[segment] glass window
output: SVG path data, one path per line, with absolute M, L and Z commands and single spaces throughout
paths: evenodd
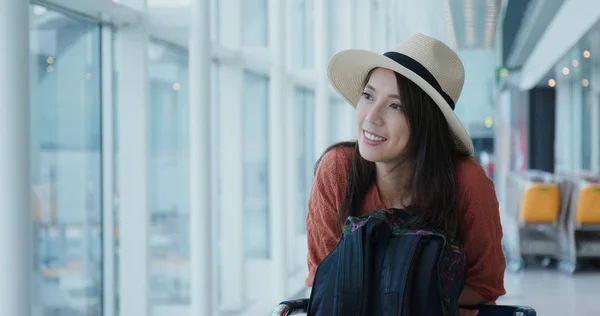
M 591 76 L 591 69 L 592 65 L 588 58 L 580 60 L 580 68 L 581 74 L 579 82 L 582 87 L 582 103 L 581 120 L 582 150 L 581 156 L 582 160 L 582 170 L 591 170 L 591 141 L 591 120 L 592 92 L 589 83 Z
M 268 45 L 268 0 L 244 0 L 242 3 L 242 21 L 241 25 L 242 29 L 242 42 L 243 46 L 259 46 L 263 47 Z
M 375 1 L 372 2 L 371 20 L 371 24 L 372 34 L 371 41 L 370 45 L 376 50 L 380 50 L 384 43 L 384 28 L 383 28 L 385 21 L 381 20 L 382 15 L 380 14 L 381 8 L 382 3 Z
M 210 12 L 211 26 L 211 40 L 217 42 L 219 41 L 220 27 L 219 19 L 220 5 L 219 6 L 220 1 L 211 1 L 210 6 L 211 14 Z
M 570 71 L 567 77 L 568 93 L 568 101 L 570 114 L 569 123 L 570 133 L 573 140 L 570 144 L 572 153 L 571 158 L 571 169 L 580 170 L 586 169 L 585 164 L 586 158 L 584 154 L 586 150 L 586 144 L 589 140 L 589 135 L 582 134 L 587 129 L 589 130 L 589 122 L 587 125 L 584 121 L 588 119 L 584 113 L 586 106 L 585 93 L 585 89 L 581 84 L 581 68 L 569 67 Z
M 382 49 L 384 49 L 383 45 L 384 45 L 388 43 L 393 43 L 396 41 L 395 40 L 392 36 L 392 28 L 398 27 L 394 22 L 395 19 L 397 19 L 397 15 L 392 12 L 386 11 L 384 17 L 384 22 L 383 38 Z M 394 4 L 390 3 L 388 4 L 383 4 L 388 6 L 389 7 L 385 10 L 393 10 L 393 5 Z
M 330 108 L 329 121 L 329 141 L 331 144 L 343 141 L 349 141 L 356 139 L 355 124 L 355 109 L 340 97 L 331 97 L 329 103 Z
M 338 98 L 331 98 L 329 103 L 331 111 L 329 115 L 329 121 L 330 119 L 329 128 L 330 143 L 335 143 L 348 139 L 344 139 L 344 133 L 343 129 L 344 127 L 344 123 L 345 107 L 348 106 L 345 102 Z
M 314 122 L 314 92 L 303 88 L 296 88 L 295 93 L 295 102 L 294 107 L 296 122 L 295 120 L 296 140 L 298 145 L 296 150 L 297 154 L 296 160 L 297 162 L 297 193 L 296 197 L 298 210 L 295 213 L 297 217 L 295 218 L 296 227 L 295 231 L 298 235 L 305 233 L 305 221 L 308 209 L 307 204 L 310 191 L 312 184 L 315 159 L 314 140 L 315 136 L 314 133 L 315 129 Z
M 32 267 L 33 315 L 100 315 L 102 298 L 101 183 L 101 113 L 100 26 L 86 22 L 34 5 L 30 40 L 31 76 L 31 149 L 33 237 L 34 246 Z
M 342 6 L 347 5 L 351 5 L 351 3 L 346 0 L 329 0 L 327 3 L 327 12 L 328 20 L 327 24 L 328 32 L 328 56 L 332 56 L 342 49 L 344 45 L 343 41 L 345 36 L 340 36 L 340 30 L 342 30 L 343 26 Z
M 296 68 L 312 68 L 314 64 L 314 9 L 314 0 L 294 0 L 292 4 L 293 32 L 295 40 L 294 41 L 294 46 L 292 50 L 292 57 L 293 61 L 292 66 Z
M 189 304 L 190 297 L 189 268 L 189 222 L 188 153 L 188 114 L 189 110 L 188 93 L 188 75 L 187 54 L 173 47 L 151 42 L 148 47 L 148 93 L 149 109 L 148 113 L 149 191 L 149 203 L 151 218 L 149 245 L 150 249 L 150 303 L 157 305 L 174 305 Z
M 243 160 L 244 180 L 243 191 L 245 224 L 244 239 L 245 254 L 247 258 L 269 258 L 270 254 L 269 239 L 269 175 L 268 168 L 269 164 L 268 127 L 268 113 L 269 81 L 268 77 L 245 71 L 243 86 L 243 118 L 242 122 Z
M 581 130 L 582 140 L 582 170 L 591 170 L 591 135 L 590 137 L 591 129 L 591 101 L 592 103 L 590 89 L 584 88 L 583 95 Z

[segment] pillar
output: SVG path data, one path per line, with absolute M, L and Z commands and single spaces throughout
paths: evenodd
M 31 315 L 30 303 L 31 243 L 30 176 L 30 151 L 29 52 L 29 1 L 15 0 L 0 0 L 0 44 L 0 70 L 0 141 L 0 196 L 0 256 L 5 259 L 0 261 L 0 315 Z
M 150 215 L 148 188 L 148 82 L 147 69 L 148 27 L 144 18 L 139 23 L 122 27 L 117 30 L 115 59 L 117 66 L 118 86 L 117 104 L 118 122 L 117 134 L 119 147 L 117 155 L 118 167 L 117 181 L 119 201 L 118 209 L 119 227 L 119 315 L 150 315 L 149 300 L 149 237 Z M 140 2 L 136 0 L 129 0 L 124 2 L 135 7 Z
M 211 139 L 210 116 L 211 108 L 210 95 L 211 91 L 210 72 L 211 59 L 210 50 L 210 1 L 191 1 L 191 10 L 189 42 L 189 87 L 189 105 L 190 109 L 189 122 L 189 141 L 190 195 L 191 267 L 191 315 L 214 315 L 214 306 L 212 286 L 212 259 L 212 219 L 211 184 L 211 158 L 210 145 Z
M 285 191 L 286 167 L 286 140 L 284 131 L 286 130 L 286 110 L 291 110 L 287 103 L 288 99 L 286 93 L 288 89 L 286 70 L 286 45 L 286 1 L 278 0 L 268 0 L 269 11 L 269 46 L 272 58 L 270 74 L 269 107 L 269 185 L 270 234 L 273 274 L 272 280 L 273 284 L 271 293 L 274 300 L 285 300 L 287 291 L 287 239 L 289 235 L 286 228 L 287 216 L 293 211 L 286 207 Z
M 330 90 L 327 76 L 328 56 L 327 48 L 328 46 L 328 32 L 322 32 L 322 30 L 327 30 L 327 1 L 314 1 L 314 19 L 315 23 L 314 30 L 315 46 L 314 44 L 315 54 L 315 68 L 317 77 L 316 81 L 315 96 L 315 150 L 313 160 L 316 161 L 323 153 L 329 144 L 329 114 L 330 110 L 329 103 L 329 96 Z

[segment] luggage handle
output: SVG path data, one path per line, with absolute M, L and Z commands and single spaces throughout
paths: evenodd
M 479 310 L 478 315 L 481 316 L 535 316 L 537 315 L 536 311 L 532 308 L 528 306 L 522 306 L 500 305 L 469 305 L 467 306 L 459 306 L 463 309 L 475 310 Z
M 297 299 L 299 300 L 282 301 L 272 313 L 271 316 L 287 316 L 301 314 L 306 314 L 308 307 L 309 303 L 309 299 Z

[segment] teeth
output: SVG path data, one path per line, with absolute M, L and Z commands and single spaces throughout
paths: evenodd
M 366 138 L 370 139 L 368 140 L 377 141 L 384 141 L 385 139 L 386 138 L 379 137 L 369 133 L 365 131 L 364 133 L 365 133 Z

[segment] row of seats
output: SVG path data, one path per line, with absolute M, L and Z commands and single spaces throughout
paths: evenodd
M 524 265 L 525 257 L 537 256 L 557 260 L 560 267 L 574 273 L 578 269 L 581 259 L 600 259 L 600 175 L 585 171 L 554 173 L 531 170 L 526 172 L 510 174 L 507 180 L 508 199 L 503 220 L 505 231 L 504 245 L 509 265 L 521 269 Z
M 523 193 L 520 216 L 520 221 L 524 223 L 553 223 L 558 220 L 562 210 L 564 212 L 574 211 L 574 219 L 577 225 L 600 225 L 600 180 L 598 176 L 593 175 L 580 172 L 576 173 L 565 173 L 558 175 L 547 175 L 544 177 L 540 177 L 538 172 L 535 173 L 529 172 L 521 175 L 522 180 L 527 182 Z M 568 203 L 567 199 L 574 199 L 575 203 Z M 572 205 L 573 209 L 569 209 Z

